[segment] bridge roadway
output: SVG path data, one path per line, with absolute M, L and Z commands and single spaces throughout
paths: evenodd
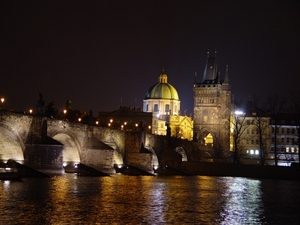
M 80 163 L 84 164 L 105 173 L 114 173 L 117 165 L 119 167 L 131 165 L 152 173 L 154 169 L 170 164 L 182 161 L 195 160 L 195 149 L 199 148 L 195 144 L 195 143 L 179 139 L 173 139 L 169 137 L 149 134 L 141 131 L 135 132 L 130 132 L 93 125 L 89 125 L 78 123 L 72 123 L 62 120 L 51 119 L 49 118 L 5 111 L 1 111 L 0 126 L 0 159 L 5 162 L 10 159 L 40 171 L 55 171 L 59 173 L 63 172 L 63 166 L 75 166 Z

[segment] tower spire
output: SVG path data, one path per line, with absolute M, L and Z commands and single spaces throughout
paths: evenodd
M 228 69 L 228 64 L 226 64 L 226 70 L 225 74 L 224 81 L 225 84 L 229 84 L 229 80 Z
M 228 68 L 228 64 L 226 64 L 226 70 L 224 79 L 223 84 L 222 84 L 225 89 L 230 90 L 231 89 L 230 84 L 229 77 Z
M 209 51 L 208 49 L 207 56 L 208 57 L 206 63 L 206 64 L 203 75 L 202 82 L 203 83 L 207 81 L 208 82 L 209 82 L 217 78 L 218 73 L 217 70 L 217 66 L 216 57 L 210 57 L 209 55 Z

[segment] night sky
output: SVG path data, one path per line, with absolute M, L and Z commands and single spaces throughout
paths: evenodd
M 293 90 L 299 90 L 300 80 L 300 1 L 271 1 L 267 0 L 249 1 L 233 0 L 157 1 L 143 0 L 131 1 L 127 0 L 69 1 L 16 1 L 0 1 L 0 96 L 6 98 L 3 108 L 24 111 L 35 107 L 39 98 L 39 92 L 43 94 L 46 104 L 53 101 L 56 109 L 63 110 L 67 99 L 72 100 L 72 108 L 88 111 L 92 109 L 95 116 L 98 111 L 112 111 L 118 109 L 119 105 L 142 107 L 142 101 L 148 89 L 156 82 L 163 68 L 168 76 L 168 82 L 177 89 L 181 102 L 181 112 L 186 110 L 189 115 L 193 110 L 193 85 L 197 71 L 196 81 L 201 81 L 206 61 L 207 52 L 209 48 L 213 57 L 215 48 L 221 76 L 225 74 L 225 65 L 229 64 L 229 76 L 235 98 L 245 100 L 252 94 L 265 97 L 272 94 L 286 94 Z

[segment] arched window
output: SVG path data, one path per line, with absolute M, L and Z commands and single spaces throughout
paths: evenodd
M 159 111 L 158 108 L 158 104 L 154 104 L 154 112 L 158 112 Z

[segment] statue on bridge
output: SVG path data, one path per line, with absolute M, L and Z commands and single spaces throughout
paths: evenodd
M 36 106 L 37 110 L 37 114 L 40 115 L 44 115 L 44 112 L 45 102 L 43 98 L 43 96 L 40 92 L 39 95 L 39 101 L 38 101 Z

